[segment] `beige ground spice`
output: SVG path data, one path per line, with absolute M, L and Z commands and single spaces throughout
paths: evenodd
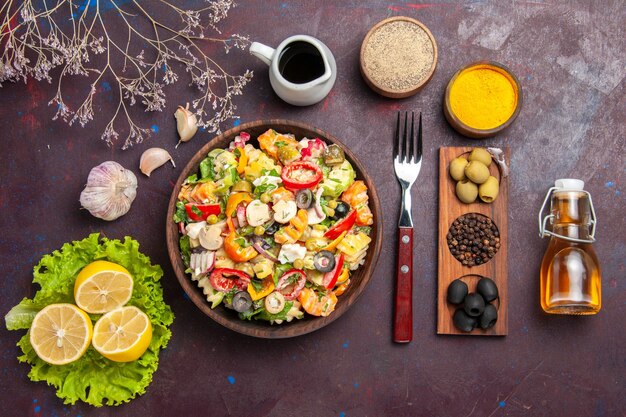
M 383 25 L 372 33 L 364 49 L 362 66 L 371 81 L 383 89 L 396 92 L 406 91 L 416 87 L 428 77 L 435 58 L 434 47 L 428 35 L 419 25 L 406 21 L 392 21 Z

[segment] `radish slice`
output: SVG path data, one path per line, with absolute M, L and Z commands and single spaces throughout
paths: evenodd
M 201 252 L 195 252 L 191 254 L 190 261 L 190 269 L 192 269 L 192 275 L 195 279 L 200 276 L 208 274 L 213 268 L 215 264 L 215 252 L 209 251 L 205 251 Z
M 246 208 L 241 205 L 239 205 L 236 210 L 236 214 L 238 222 L 239 227 L 244 227 L 247 225 L 246 216 Z

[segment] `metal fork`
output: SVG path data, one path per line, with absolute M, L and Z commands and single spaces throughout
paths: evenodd
M 395 174 L 402 188 L 402 202 L 398 228 L 398 251 L 394 319 L 394 342 L 405 343 L 412 341 L 412 316 L 413 226 L 411 214 L 411 199 L 410 190 L 420 171 L 422 159 L 422 118 L 420 112 L 417 138 L 414 133 L 414 112 L 411 113 L 410 135 L 408 131 L 408 113 L 405 112 L 403 135 L 400 131 L 400 112 L 398 112 L 393 153 Z

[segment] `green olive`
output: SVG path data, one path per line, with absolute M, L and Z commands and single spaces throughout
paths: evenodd
M 464 170 L 466 177 L 471 181 L 478 185 L 484 183 L 490 175 L 489 169 L 482 162 L 476 161 L 470 161 Z
M 478 193 L 478 189 L 477 185 L 470 181 L 466 179 L 467 180 L 462 180 L 457 183 L 456 188 L 456 192 L 457 196 L 462 202 L 467 204 L 472 203 L 476 200 Z
M 252 192 L 252 185 L 250 182 L 245 180 L 238 181 L 240 182 L 235 183 L 231 190 L 231 192 Z
M 277 154 L 279 160 L 285 165 L 290 163 L 294 161 L 299 158 L 300 158 L 300 154 L 296 147 L 291 145 L 286 145 L 288 146 L 283 146 L 278 149 Z
M 468 163 L 467 159 L 463 157 L 457 157 L 450 162 L 449 171 L 451 176 L 454 180 L 458 181 L 462 180 L 466 178 L 464 171 L 465 168 Z
M 469 161 L 477 161 L 482 162 L 485 166 L 489 167 L 491 163 L 492 159 L 491 155 L 486 149 L 482 148 L 474 148 L 470 154 L 469 158 Z
M 486 203 L 490 203 L 495 200 L 499 192 L 499 183 L 497 179 L 493 176 L 489 176 L 485 182 L 479 186 L 478 191 L 480 199 Z
M 269 193 L 266 192 L 266 193 L 261 194 L 260 198 L 261 202 L 265 203 L 265 204 L 269 203 L 272 199 Z

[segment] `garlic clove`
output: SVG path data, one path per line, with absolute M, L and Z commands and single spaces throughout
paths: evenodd
M 116 162 L 112 161 L 107 161 L 91 169 L 88 178 L 87 183 L 80 196 L 80 202 L 83 208 L 87 209 L 93 216 L 109 221 L 115 220 L 128 212 L 132 203 L 136 197 L 137 179 L 133 172 L 125 168 Z
M 197 123 L 197 119 L 194 113 L 189 110 L 189 103 L 187 103 L 186 107 L 179 106 L 174 115 L 176 119 L 177 123 L 177 129 L 180 139 L 176 147 L 182 142 L 186 142 L 190 140 L 196 133 L 198 128 Z
M 147 176 L 150 177 L 151 172 L 156 169 L 163 165 L 170 160 L 174 168 L 176 167 L 172 157 L 167 151 L 161 148 L 150 148 L 143 152 L 141 156 L 139 164 L 140 171 Z

